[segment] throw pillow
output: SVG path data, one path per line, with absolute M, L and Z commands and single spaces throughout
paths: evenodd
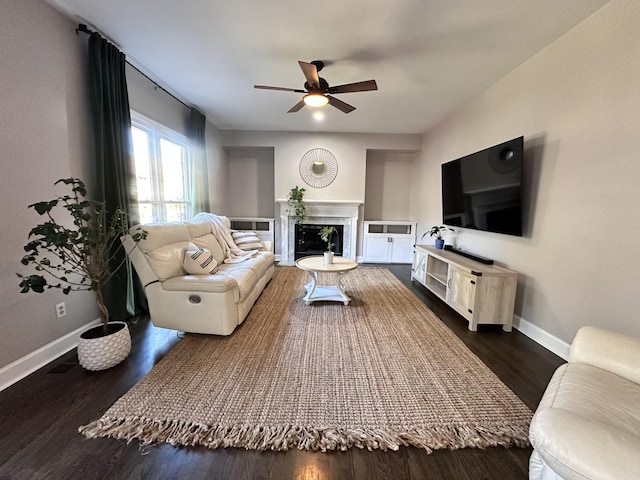
M 238 248 L 245 251 L 256 250 L 261 250 L 263 246 L 259 238 L 254 232 L 250 231 L 243 231 L 231 230 L 232 236 L 234 242 Z
M 190 242 L 188 247 L 185 250 L 183 265 L 184 268 L 187 273 L 193 275 L 206 275 L 215 274 L 218 270 L 218 264 L 209 250 L 201 248 Z

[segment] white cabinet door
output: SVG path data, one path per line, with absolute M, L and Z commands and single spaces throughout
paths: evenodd
M 386 235 L 378 236 L 380 235 L 365 235 L 364 242 L 363 254 L 365 261 L 375 263 L 388 263 L 390 244 Z
M 390 237 L 392 241 L 391 244 L 391 250 L 390 263 L 411 263 L 412 259 L 413 238 L 405 236 L 396 236 L 394 237 Z
M 412 278 L 414 278 L 424 285 L 426 281 L 426 261 L 427 257 L 426 253 L 422 250 L 414 249 L 413 253 L 412 272 Z
M 468 320 L 472 320 L 475 300 L 476 286 L 476 277 L 468 272 L 459 269 L 450 264 L 447 295 L 447 302 L 456 310 Z

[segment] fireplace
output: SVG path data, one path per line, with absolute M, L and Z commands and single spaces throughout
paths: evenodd
M 304 224 L 321 227 L 331 225 L 342 231 L 341 236 L 342 240 L 334 243 L 340 245 L 335 248 L 344 258 L 356 259 L 356 245 L 358 226 L 359 208 L 363 203 L 359 201 L 321 200 L 305 199 L 306 213 Z M 277 228 L 281 234 L 277 237 L 276 258 L 282 265 L 293 265 L 297 258 L 295 253 L 296 247 L 295 235 L 296 225 L 293 218 L 289 216 L 289 209 L 286 198 L 275 200 L 279 206 L 280 215 Z M 317 238 L 321 243 L 318 249 L 318 255 L 326 250 L 326 245 L 318 236 Z M 316 236 L 318 234 L 312 234 L 307 237 Z
M 324 226 L 330 227 L 331 226 L 335 228 L 338 232 L 333 234 L 331 241 L 334 245 L 333 250 L 336 255 L 342 255 L 343 251 L 343 239 L 344 225 L 338 225 L 302 224 L 296 224 L 294 236 L 294 260 L 304 257 L 314 255 L 322 255 L 327 249 L 327 244 L 320 238 L 319 233 Z

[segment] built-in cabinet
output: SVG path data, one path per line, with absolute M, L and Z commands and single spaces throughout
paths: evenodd
M 363 256 L 362 261 L 366 263 L 412 263 L 412 251 L 415 240 L 416 222 L 390 221 L 365 221 L 363 224 Z
M 479 324 L 502 324 L 505 331 L 511 331 L 512 327 L 517 281 L 517 273 L 502 267 L 484 264 L 449 251 L 426 245 L 416 245 L 413 250 L 413 257 L 411 279 L 419 282 L 468 320 L 469 330 L 476 331 Z

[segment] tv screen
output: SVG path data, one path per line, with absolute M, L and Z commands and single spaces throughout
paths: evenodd
M 442 164 L 442 207 L 444 224 L 453 227 L 461 227 L 518 236 L 522 236 L 522 191 L 523 169 L 523 136 L 446 163 Z

